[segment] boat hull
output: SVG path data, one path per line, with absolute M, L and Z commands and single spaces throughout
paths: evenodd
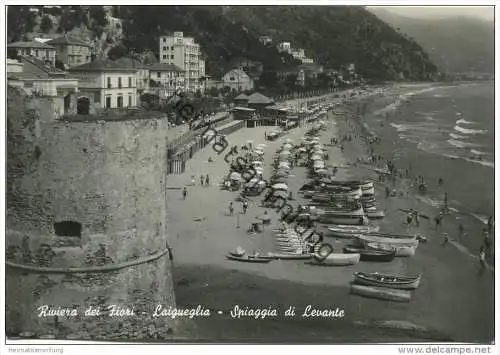
M 393 245 L 385 244 L 371 243 L 367 243 L 366 246 L 367 248 L 379 250 L 395 250 L 395 256 L 398 257 L 409 257 L 414 256 L 416 251 L 416 247 L 414 246 L 407 246 Z
M 374 249 L 362 249 L 356 248 L 346 247 L 343 249 L 345 253 L 360 253 L 360 261 L 383 262 L 390 262 L 394 260 L 396 252 L 395 250 L 391 251 L 378 250 Z
M 345 266 L 358 264 L 360 259 L 360 254 L 346 254 L 332 253 L 322 260 L 320 256 L 314 253 L 311 263 L 315 265 L 330 266 Z
M 418 246 L 419 241 L 415 238 L 390 238 L 369 234 L 361 235 L 356 236 L 357 244 L 363 245 L 369 243 L 386 244 L 392 246 L 414 246 L 414 247 Z
M 383 275 L 375 273 L 369 273 L 358 272 L 354 273 L 355 279 L 355 283 L 368 286 L 384 287 L 388 288 L 409 290 L 413 290 L 418 288 L 421 280 L 421 275 L 414 277 L 402 277 Z M 385 281 L 383 280 L 393 280 L 391 281 Z
M 354 294 L 366 297 L 397 302 L 410 302 L 411 298 L 411 295 L 409 291 L 384 288 L 380 287 L 368 286 L 353 284 L 351 287 L 351 293 Z
M 247 257 L 249 258 L 243 257 L 239 257 L 231 255 L 226 255 L 226 258 L 230 260 L 242 262 L 253 263 L 268 263 L 272 260 L 267 258 L 253 257 Z

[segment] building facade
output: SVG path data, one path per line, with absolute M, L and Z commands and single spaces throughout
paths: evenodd
M 291 46 L 291 43 L 289 42 L 282 42 L 278 44 L 277 48 L 279 52 L 283 52 L 290 53 L 290 55 L 292 50 Z
M 137 105 L 137 88 L 136 69 L 124 67 L 108 59 L 103 60 L 98 60 L 72 68 L 70 70 L 71 75 L 79 80 L 79 91 L 84 92 L 93 97 L 93 101 L 96 106 L 103 108 L 122 108 L 133 107 Z
M 66 35 L 54 39 L 47 42 L 48 45 L 53 46 L 56 50 L 56 58 L 68 67 L 68 68 L 88 63 L 91 61 L 91 46 L 83 41 L 77 38 L 70 36 Z
M 31 56 L 48 63 L 53 66 L 55 66 L 56 54 L 56 50 L 53 46 L 40 42 L 34 41 L 32 42 L 14 42 L 7 45 L 8 57 L 16 56 L 20 57 L 27 56 Z
M 199 44 L 195 42 L 193 37 L 184 37 L 183 32 L 174 32 L 172 36 L 161 36 L 159 40 L 159 57 L 160 63 L 175 65 L 184 71 L 185 75 L 184 90 L 194 93 L 200 90 L 202 93 L 204 89 L 203 78 L 205 75 L 205 64 L 202 57 Z
M 150 91 L 156 94 L 160 97 L 164 98 L 172 96 L 177 90 L 184 90 L 185 84 L 185 76 L 184 71 L 175 65 L 162 63 L 155 63 L 147 67 L 149 74 L 149 80 L 156 85 L 150 87 Z
M 149 70 L 145 64 L 138 60 L 134 58 L 126 57 L 122 57 L 114 61 L 122 67 L 136 70 L 136 81 L 137 91 L 138 95 L 148 91 L 150 87 L 150 75 Z
M 260 42 L 264 45 L 272 44 L 272 40 L 273 41 L 271 37 L 269 36 L 260 36 L 259 39 Z

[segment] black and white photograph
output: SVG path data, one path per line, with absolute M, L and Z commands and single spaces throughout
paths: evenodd
M 495 3 L 447 4 L 334 2 L 219 3 L 185 2 L 140 3 L 72 2 L 47 5 L 8 1 L 4 7 L 4 155 L 4 250 L 3 349 L 10 352 L 61 352 L 71 345 L 109 344 L 143 344 L 143 351 L 165 352 L 152 344 L 332 345 L 331 352 L 352 353 L 334 346 L 372 344 L 356 354 L 378 352 L 376 344 L 390 344 L 394 353 L 495 354 L 495 34 Z

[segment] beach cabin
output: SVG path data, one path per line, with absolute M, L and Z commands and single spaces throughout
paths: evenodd
M 248 97 L 248 107 L 256 110 L 256 113 L 262 116 L 265 114 L 265 108 L 270 105 L 275 104 L 274 103 L 273 99 L 267 97 L 257 92 L 255 93 L 254 93 Z
M 242 107 L 246 107 L 248 106 L 248 102 L 249 96 L 243 93 L 242 93 L 233 99 L 235 106 Z
M 256 123 L 258 119 L 258 116 L 256 115 L 256 111 L 257 110 L 246 107 L 234 107 L 231 111 L 235 120 L 240 120 L 246 121 L 246 127 L 248 128 L 252 128 L 256 126 Z

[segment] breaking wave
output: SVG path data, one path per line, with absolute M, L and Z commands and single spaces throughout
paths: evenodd
M 459 148 L 476 147 L 480 145 L 478 145 L 473 143 L 469 143 L 453 139 L 446 140 L 449 144 Z
M 456 124 L 459 125 L 460 123 L 465 124 L 474 124 L 474 122 L 468 121 L 464 119 L 460 119 L 456 121 Z
M 456 125 L 453 129 L 464 134 L 483 134 L 487 132 L 487 130 L 474 129 L 470 129 L 464 128 L 460 126 Z

